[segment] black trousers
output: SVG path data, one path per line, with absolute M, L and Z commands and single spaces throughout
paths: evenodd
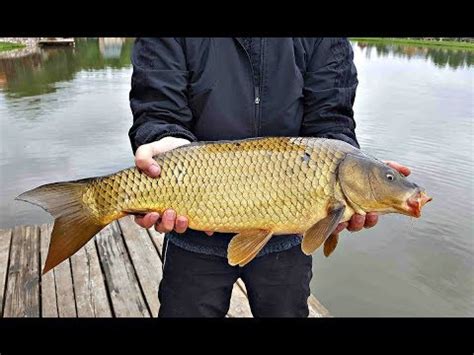
M 272 253 L 256 258 L 244 267 L 230 266 L 226 258 L 187 251 L 166 241 L 163 252 L 164 258 L 163 277 L 159 287 L 159 299 L 161 304 L 158 317 L 224 317 L 228 312 L 233 285 L 240 276 L 246 285 L 251 310 L 254 317 L 307 317 L 309 313 L 307 301 L 310 294 L 309 284 L 312 277 L 312 257 L 304 255 L 299 245 L 282 252 Z

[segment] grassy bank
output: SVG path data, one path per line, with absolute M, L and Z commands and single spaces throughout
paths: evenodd
M 22 48 L 27 47 L 24 45 L 19 43 L 1 42 L 0 43 L 0 52 L 3 51 L 7 51 L 9 50 Z
M 474 43 L 446 40 L 441 41 L 435 40 L 412 39 L 404 38 L 380 38 L 376 37 L 368 38 L 359 38 L 350 38 L 350 40 L 355 41 L 371 43 L 389 44 L 392 43 L 394 44 L 423 46 L 428 47 L 435 47 L 439 48 L 443 47 L 447 47 L 455 49 L 461 49 L 474 50 Z

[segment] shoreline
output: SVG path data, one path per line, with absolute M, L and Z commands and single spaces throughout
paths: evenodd
M 9 42 L 1 40 L 0 41 L 0 52 L 4 52 L 14 50 L 26 48 L 26 45 L 24 44 L 13 42 Z
M 418 39 L 402 38 L 376 37 L 349 37 L 349 40 L 357 42 L 368 43 L 411 45 L 429 47 L 459 49 L 474 50 L 474 42 L 466 42 L 447 40 L 440 41 L 438 40 Z M 0 52 L 2 52 L 30 47 L 36 47 L 38 38 L 25 38 L 15 37 L 4 38 L 0 37 Z
M 369 38 L 350 37 L 349 40 L 355 42 L 379 44 L 389 44 L 410 45 L 428 47 L 444 48 L 451 49 L 474 50 L 474 43 L 470 42 L 466 42 L 446 40 L 441 41 L 437 40 L 418 39 L 400 38 L 369 37 Z
M 30 55 L 39 52 L 39 48 L 38 43 L 39 38 L 25 37 L 0 37 L 0 59 L 10 58 L 18 58 Z
M 0 37 L 0 52 L 2 55 L 2 57 L 11 55 L 12 54 L 17 55 L 23 52 L 27 53 L 35 51 L 38 47 L 37 45 L 39 38 L 27 37 Z

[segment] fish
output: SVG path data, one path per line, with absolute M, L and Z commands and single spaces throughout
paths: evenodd
M 266 137 L 226 141 L 211 141 L 191 143 L 157 155 L 154 158 L 161 168 L 160 178 L 152 178 L 133 166 L 110 175 L 46 184 L 23 193 L 16 198 L 40 206 L 55 218 L 43 274 L 74 254 L 108 224 L 127 215 L 139 215 L 151 212 L 163 213 L 167 209 L 174 209 L 178 215 L 188 216 L 189 228 L 201 231 L 235 233 L 228 246 L 227 257 L 229 265 L 242 267 L 252 261 L 269 240 L 275 235 L 298 234 L 303 236 L 301 249 L 308 256 L 324 244 L 323 253 L 328 257 L 338 245 L 338 236 L 333 233 L 339 223 L 347 221 L 356 213 L 363 215 L 369 212 L 385 213 L 397 213 L 418 218 L 424 205 L 432 199 L 423 189 L 383 162 L 340 140 L 308 137 Z

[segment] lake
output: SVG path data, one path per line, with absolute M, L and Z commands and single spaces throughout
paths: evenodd
M 376 228 L 355 233 L 343 232 L 337 250 L 327 259 L 319 250 L 314 257 L 314 275 L 311 286 L 313 292 L 334 316 L 474 316 L 474 266 L 473 181 L 474 51 L 353 42 L 354 54 L 360 82 L 354 107 L 358 138 L 363 150 L 382 159 L 398 161 L 412 168 L 412 179 L 426 188 L 433 201 L 425 207 L 420 220 L 397 215 L 382 216 Z M 131 73 L 130 54 L 133 43 L 131 39 L 101 39 L 78 39 L 75 48 L 38 49 L 25 56 L 10 59 L 0 52 L 0 124 L 1 134 L 0 157 L 0 229 L 17 225 L 49 222 L 53 219 L 39 208 L 13 199 L 22 192 L 44 183 L 107 174 L 134 164 L 127 133 L 132 121 L 128 100 Z

